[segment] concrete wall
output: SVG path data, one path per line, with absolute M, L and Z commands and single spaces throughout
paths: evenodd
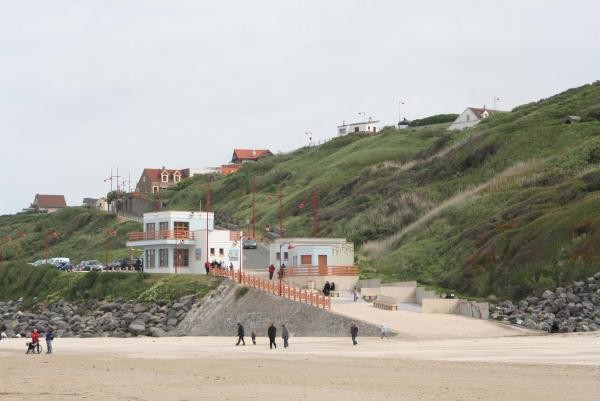
M 438 299 L 439 295 L 433 291 L 429 291 L 422 287 L 417 287 L 415 296 L 416 298 L 416 303 L 422 305 L 423 298 L 424 299 Z
M 358 280 L 357 285 L 360 288 L 379 288 L 381 285 L 381 279 L 361 279 L 363 280 Z
M 432 298 L 428 299 L 427 298 L 422 300 L 422 313 L 443 313 L 447 314 L 454 313 L 456 309 L 459 299 L 445 299 L 441 298 L 433 299 Z
M 292 277 L 283 278 L 285 282 L 289 283 L 301 288 L 306 288 L 318 290 L 322 290 L 326 281 L 335 283 L 336 291 L 349 292 L 356 284 L 358 280 L 358 276 L 296 276 Z
M 408 282 L 399 282 L 386 284 L 382 284 L 379 290 L 379 295 L 387 296 L 395 298 L 397 302 L 404 303 L 416 303 L 416 291 L 417 281 L 410 281 Z

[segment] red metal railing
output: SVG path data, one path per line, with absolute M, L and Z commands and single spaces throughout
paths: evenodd
M 130 241 L 157 240 L 164 240 L 162 239 L 171 240 L 184 239 L 195 240 L 196 238 L 195 232 L 186 230 L 164 230 L 160 231 L 135 232 L 127 234 Z
M 298 288 L 284 283 L 277 280 L 268 280 L 246 273 L 240 273 L 236 271 L 231 271 L 227 269 L 211 268 L 210 274 L 216 276 L 225 277 L 239 283 L 262 291 L 271 294 L 280 296 L 294 301 L 303 303 L 327 310 L 331 310 L 331 301 L 330 297 L 325 296 L 319 292 L 312 290 Z
M 285 269 L 287 276 L 323 276 L 327 275 L 348 276 L 359 276 L 359 271 L 358 267 L 354 266 L 297 266 L 295 267 L 290 267 Z

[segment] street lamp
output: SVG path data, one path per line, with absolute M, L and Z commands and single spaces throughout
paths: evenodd
M 58 235 L 56 231 L 54 230 L 47 230 L 44 237 L 45 247 L 45 264 L 49 263 L 48 262 L 48 239 L 51 235 L 52 238 L 56 238 Z
M 282 280 L 283 276 L 282 263 L 283 255 L 282 251 L 283 245 L 287 245 L 287 250 L 293 249 L 295 247 L 290 243 L 285 243 L 281 242 L 279 246 L 279 251 L 280 249 L 279 256 L 279 270 L 278 274 L 279 282 L 279 296 L 283 295 L 282 294 Z
M 105 244 L 105 271 L 109 270 L 108 269 L 108 238 L 113 237 L 117 235 L 117 231 L 113 229 L 108 229 L 108 228 L 104 230 Z

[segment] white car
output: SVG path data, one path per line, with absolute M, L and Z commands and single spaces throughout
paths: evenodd
M 47 264 L 45 260 L 41 259 L 42 260 L 36 260 L 35 262 L 29 263 L 28 264 L 32 266 L 39 266 L 45 264 Z

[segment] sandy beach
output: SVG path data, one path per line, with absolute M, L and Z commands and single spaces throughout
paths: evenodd
M 288 349 L 269 350 L 266 338 L 258 338 L 258 345 L 252 346 L 249 337 L 246 346 L 235 347 L 233 338 L 216 337 L 56 339 L 54 355 L 25 355 L 24 339 L 12 339 L 0 342 L 0 364 L 3 372 L 0 387 L 1 400 L 249 400 L 313 400 L 317 399 L 366 400 L 598 400 L 597 384 L 600 380 L 600 333 L 587 333 L 555 336 L 524 336 L 493 338 L 411 341 L 396 339 L 360 338 L 357 346 L 352 346 L 349 338 L 292 338 Z

